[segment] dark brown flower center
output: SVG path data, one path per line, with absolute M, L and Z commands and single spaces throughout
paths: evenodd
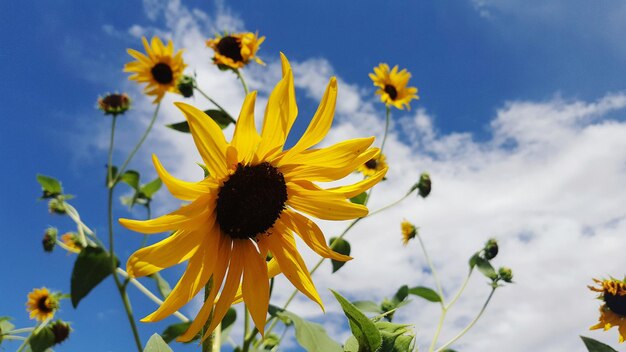
M 151 72 L 153 77 L 158 83 L 163 84 L 170 84 L 173 80 L 173 72 L 171 68 L 168 64 L 163 63 L 159 63 L 152 67 Z
M 217 221 L 222 231 L 234 239 L 240 239 L 253 238 L 259 234 L 264 233 L 272 227 L 284 209 L 287 198 L 287 187 L 282 173 L 277 168 L 265 162 L 254 166 L 238 164 L 236 170 L 223 185 L 219 191 L 216 208 Z
M 392 85 L 386 84 L 384 88 L 384 90 L 389 96 L 392 100 L 394 100 L 396 99 L 398 94 L 396 88 Z
M 116 109 L 121 108 L 126 105 L 128 104 L 128 98 L 126 95 L 122 94 L 109 94 L 102 100 L 104 105 L 109 108 Z
M 376 169 L 378 163 L 376 159 L 371 159 L 365 163 L 365 166 L 369 169 Z
M 242 62 L 243 58 L 241 54 L 241 45 L 239 41 L 235 37 L 231 36 L 226 36 L 221 39 L 217 45 L 218 52 L 222 55 L 227 57 L 231 59 L 236 62 Z
M 622 316 L 626 316 L 626 295 L 614 295 L 608 292 L 604 292 L 604 300 L 609 309 L 613 312 L 617 314 Z
M 42 312 L 44 313 L 48 313 L 53 311 L 53 309 L 50 305 L 48 299 L 50 297 L 46 296 L 43 296 L 39 298 L 37 302 L 37 309 Z

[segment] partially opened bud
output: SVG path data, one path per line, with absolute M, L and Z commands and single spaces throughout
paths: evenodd
M 177 83 L 177 88 L 181 95 L 186 98 L 192 97 L 194 93 L 195 81 L 193 77 L 187 75 L 183 75 L 179 80 Z
M 45 230 L 42 242 L 43 247 L 45 252 L 52 252 L 56 244 L 57 237 L 58 233 L 57 229 L 52 227 L 50 227 Z
M 420 175 L 420 179 L 418 185 L 419 195 L 424 198 L 425 198 L 430 194 L 432 185 L 430 177 L 428 173 L 423 173 Z
M 49 325 L 50 328 L 54 335 L 54 345 L 60 344 L 68 338 L 71 331 L 70 325 L 64 321 L 58 320 Z
M 484 253 L 485 259 L 490 260 L 496 257 L 498 253 L 499 250 L 497 241 L 494 239 L 489 239 L 484 248 Z
M 498 273 L 499 275 L 502 280 L 508 283 L 512 283 L 513 276 L 512 271 L 510 268 L 506 267 L 500 267 Z
M 120 94 L 117 93 L 113 94 L 109 94 L 104 97 L 98 98 L 98 108 L 103 111 L 107 115 L 111 115 L 115 116 L 121 114 L 122 114 L 130 108 L 131 101 L 127 94 L 124 93 Z

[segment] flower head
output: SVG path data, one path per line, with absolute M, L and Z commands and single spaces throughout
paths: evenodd
M 142 41 L 146 51 L 146 55 L 133 49 L 126 50 L 136 61 L 127 63 L 124 67 L 124 71 L 134 73 L 128 78 L 139 83 L 147 83 L 144 92 L 148 95 L 155 96 L 154 104 L 160 102 L 167 91 L 177 93 L 177 84 L 186 66 L 182 58 L 182 49 L 174 54 L 174 48 L 171 39 L 166 47 L 161 40 L 155 36 L 149 44 L 146 38 L 142 36 Z
M 61 320 L 58 320 L 47 326 L 53 334 L 54 338 L 54 345 L 60 344 L 68 338 L 71 331 L 71 328 L 69 324 Z
M 66 233 L 61 236 L 61 240 L 68 250 L 75 253 L 79 253 L 82 249 L 83 248 L 78 237 L 76 233 L 69 232 L 67 233 Z
M 30 312 L 30 319 L 34 318 L 39 321 L 43 321 L 47 319 L 51 319 L 54 315 L 59 306 L 58 295 L 50 293 L 46 287 L 38 289 L 35 289 L 28 294 L 28 300 L 26 303 L 28 312 Z
M 130 108 L 131 101 L 128 95 L 124 93 L 120 94 L 117 93 L 113 94 L 107 94 L 106 96 L 98 98 L 98 108 L 103 111 L 107 115 L 111 115 L 115 116 L 121 114 L 122 114 Z
M 381 170 L 388 168 L 385 155 L 380 152 L 378 155 L 367 161 L 358 167 L 357 171 L 361 172 L 365 176 L 371 176 L 375 174 Z
M 266 37 L 258 37 L 258 33 L 244 32 L 246 33 L 237 33 L 227 34 L 223 36 L 219 35 L 206 41 L 207 46 L 213 49 L 215 53 L 212 61 L 219 66 L 234 69 L 238 69 L 243 67 L 248 64 L 251 59 L 264 66 L 264 63 L 255 54 Z
M 417 235 L 417 229 L 413 224 L 408 221 L 404 220 L 401 224 L 401 229 L 403 240 L 403 245 L 407 245 L 411 239 L 415 238 Z
M 42 241 L 42 245 L 44 249 L 44 251 L 48 252 L 52 252 L 56 244 L 56 243 L 58 232 L 57 228 L 50 227 L 45 230 L 44 235 Z
M 418 94 L 417 96 L 418 89 L 414 87 L 407 87 L 408 82 L 412 75 L 405 69 L 398 71 L 398 65 L 394 66 L 390 71 L 388 64 L 382 62 L 379 66 L 374 68 L 374 73 L 370 73 L 369 75 L 375 86 L 379 88 L 376 92 L 380 97 L 382 102 L 388 105 L 392 105 L 401 110 L 403 110 L 405 106 L 410 110 L 410 101 L 414 99 L 419 99 Z
M 191 300 L 213 276 L 212 289 L 189 329 L 179 339 L 186 342 L 199 332 L 213 311 L 209 332 L 215 328 L 233 302 L 244 300 L 257 327 L 263 334 L 269 302 L 269 279 L 282 271 L 295 287 L 321 306 L 321 301 L 307 268 L 296 246 L 295 233 L 319 256 L 341 261 L 352 259 L 330 249 L 321 230 L 307 215 L 327 220 L 346 220 L 366 216 L 367 207 L 346 200 L 370 188 L 382 179 L 388 169 L 382 170 L 368 178 L 352 185 L 323 189 L 316 182 L 330 182 L 344 178 L 360 165 L 376 156 L 380 150 L 371 147 L 374 137 L 348 140 L 325 148 L 311 149 L 325 137 L 332 123 L 337 93 L 336 78 L 331 78 L 318 109 L 300 140 L 290 150 L 284 150 L 284 143 L 296 118 L 297 110 L 292 70 L 286 58 L 281 54 L 283 77 L 269 96 L 261 134 L 255 127 L 254 110 L 256 91 L 246 97 L 231 141 L 227 142 L 220 127 L 202 111 L 183 103 L 175 103 L 187 119 L 195 143 L 210 175 L 200 182 L 181 181 L 170 175 L 154 155 L 153 160 L 157 173 L 174 196 L 191 203 L 169 214 L 146 221 L 120 219 L 121 224 L 132 230 L 144 233 L 174 232 L 171 236 L 151 246 L 143 248 L 131 255 L 127 264 L 128 273 L 135 277 L 146 276 L 184 261 L 188 262 L 185 273 L 162 305 L 142 321 L 158 321 L 173 313 Z M 272 259 L 266 264 L 267 253 L 272 253 Z
M 623 343 L 626 338 L 626 282 L 615 279 L 603 280 L 593 279 L 598 286 L 587 286 L 593 291 L 600 293 L 598 298 L 603 300 L 604 304 L 600 308 L 600 315 L 598 324 L 590 327 L 591 330 L 600 329 L 608 330 L 613 327 L 617 326 L 619 333 L 619 343 Z

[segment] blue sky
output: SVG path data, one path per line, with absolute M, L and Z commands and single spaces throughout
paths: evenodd
M 300 132 L 313 112 L 323 89 L 312 76 L 325 82 L 332 73 L 340 78 L 340 95 L 351 99 L 338 114 L 338 128 L 330 138 L 349 137 L 353 132 L 378 134 L 384 108 L 375 100 L 368 74 L 379 61 L 409 69 L 421 98 L 410 112 L 394 113 L 395 127 L 389 153 L 397 151 L 398 174 L 388 182 L 389 192 L 406 188 L 401 174 L 412 176 L 424 168 L 440 178 L 441 191 L 428 201 L 374 223 L 382 228 L 397 218 L 412 217 L 428 231 L 442 235 L 429 239 L 435 253 L 455 238 L 453 225 L 463 226 L 468 238 L 459 248 L 440 255 L 443 272 L 451 275 L 450 291 L 461 268 L 445 257 L 467 256 L 491 234 L 500 234 L 514 264 L 572 266 L 578 261 L 610 256 L 610 248 L 625 243 L 618 234 L 622 228 L 624 192 L 613 192 L 623 181 L 626 156 L 620 151 L 623 122 L 626 47 L 623 37 L 626 7 L 613 0 L 590 6 L 584 1 L 525 2 L 521 1 L 384 2 L 371 1 L 263 2 L 231 1 L 227 3 L 146 0 L 142 3 L 118 1 L 101 2 L 59 1 L 42 3 L 9 1 L 0 2 L 0 71 L 5 83 L 0 85 L 1 145 L 3 200 L 0 204 L 0 223 L 3 229 L 0 265 L 5 269 L 0 298 L 0 315 L 14 316 L 17 327 L 29 324 L 23 305 L 31 288 L 44 286 L 68 292 L 73 257 L 60 252 L 43 254 L 39 241 L 47 225 L 70 230 L 70 220 L 47 214 L 46 203 L 35 201 L 40 192 L 34 174 L 45 173 L 62 179 L 66 192 L 79 196 L 73 203 L 97 232 L 105 233 L 105 190 L 103 186 L 108 120 L 95 109 L 96 97 L 110 91 L 128 91 L 136 102 L 134 113 L 121 118 L 119 147 L 128 149 L 152 108 L 121 68 L 130 59 L 125 49 L 141 47 L 137 35 L 163 34 L 175 38 L 190 38 L 199 33 L 206 39 L 220 29 L 246 29 L 267 36 L 259 54 L 269 65 L 246 70 L 253 88 L 265 93 L 271 89 L 279 51 L 284 51 L 295 66 L 301 120 L 296 125 Z M 67 301 L 59 317 L 74 322 L 75 335 L 59 350 L 81 350 L 94 343 L 98 351 L 125 351 L 132 343 L 119 300 L 109 279 L 73 310 Z M 186 52 L 186 59 L 208 79 L 203 81 L 233 114 L 241 103 L 236 80 L 209 67 L 210 51 L 199 42 Z M 193 175 L 193 155 L 186 157 L 184 167 L 171 163 L 186 150 L 168 139 L 172 133 L 161 128 L 138 155 L 133 166 L 150 178 L 154 175 L 147 157 L 152 150 L 161 151 L 179 176 Z M 557 332 L 571 339 L 594 323 L 596 306 L 582 283 L 573 278 L 564 285 L 579 291 L 589 308 L 574 322 Z M 139 244 L 141 238 L 118 228 L 119 255 L 123 262 Z M 415 283 L 428 283 L 428 276 L 419 273 L 420 259 L 411 257 L 404 272 Z M 582 276 L 624 275 L 610 270 L 620 264 L 610 260 Z M 378 299 L 394 292 L 371 293 L 371 287 L 360 283 L 344 289 L 353 296 L 367 293 Z M 471 315 L 472 305 L 481 303 L 478 295 L 450 324 L 450 333 Z M 155 308 L 135 292 L 130 292 L 139 317 Z M 143 341 L 175 319 L 163 323 L 140 326 Z M 491 347 L 481 344 L 480 336 L 490 336 L 486 328 L 465 346 L 468 351 Z M 532 337 L 519 351 L 543 345 L 551 338 L 540 334 Z M 505 305 L 518 297 L 512 293 L 493 309 L 503 314 L 517 315 Z M 370 267 L 362 263 L 344 271 L 358 280 Z M 321 285 L 343 288 L 335 277 L 320 277 Z M 526 328 L 536 314 L 523 321 L 511 320 L 510 329 Z M 532 260 L 520 252 L 542 253 L 551 248 L 554 254 Z M 182 120 L 172 109 L 164 111 L 162 121 Z M 420 342 L 428 341 L 429 324 L 419 325 Z M 159 213 L 172 209 L 172 201 L 164 195 Z M 480 199 L 485 209 L 468 211 L 472 199 Z M 120 205 L 116 210 L 118 216 L 144 216 L 140 211 L 130 214 Z M 372 247 L 356 245 L 365 258 L 373 256 Z M 562 277 L 583 269 L 571 268 L 554 275 Z M 320 319 L 302 302 L 304 315 Z M 614 332 L 596 337 L 617 341 Z M 529 244 L 520 240 L 520 233 L 531 234 Z M 508 291 L 526 292 L 522 283 Z M 514 151 L 505 145 L 505 140 L 514 140 Z M 575 233 L 598 235 L 596 241 Z M 594 176 L 601 185 L 584 183 Z M 475 194 L 478 186 L 494 188 Z M 420 168 L 404 172 L 406 164 Z M 177 271 L 168 272 L 173 284 Z M 562 294 L 549 289 L 541 294 Z

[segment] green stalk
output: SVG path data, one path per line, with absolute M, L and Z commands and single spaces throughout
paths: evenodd
M 236 120 L 221 106 L 198 87 L 194 85 L 194 89 L 208 100 L 213 104 L 220 110 L 226 114 L 226 115 L 230 120 L 233 124 L 236 124 Z
M 234 70 L 242 84 L 244 91 L 246 95 L 246 97 L 249 93 L 248 87 L 246 83 L 240 70 L 238 69 L 236 69 Z
M 202 338 L 208 333 L 208 337 L 202 341 L 202 352 L 213 352 L 214 350 L 215 340 L 214 342 L 215 335 L 213 332 L 208 332 L 209 328 L 213 318 L 213 307 L 212 309 L 209 318 L 205 324 L 204 328 L 202 330 Z M 211 277 L 205 286 L 204 293 L 204 302 L 206 302 L 210 295 L 212 289 L 213 283 L 213 275 Z M 217 342 L 217 346 L 218 346 L 217 350 L 219 351 L 219 342 Z

